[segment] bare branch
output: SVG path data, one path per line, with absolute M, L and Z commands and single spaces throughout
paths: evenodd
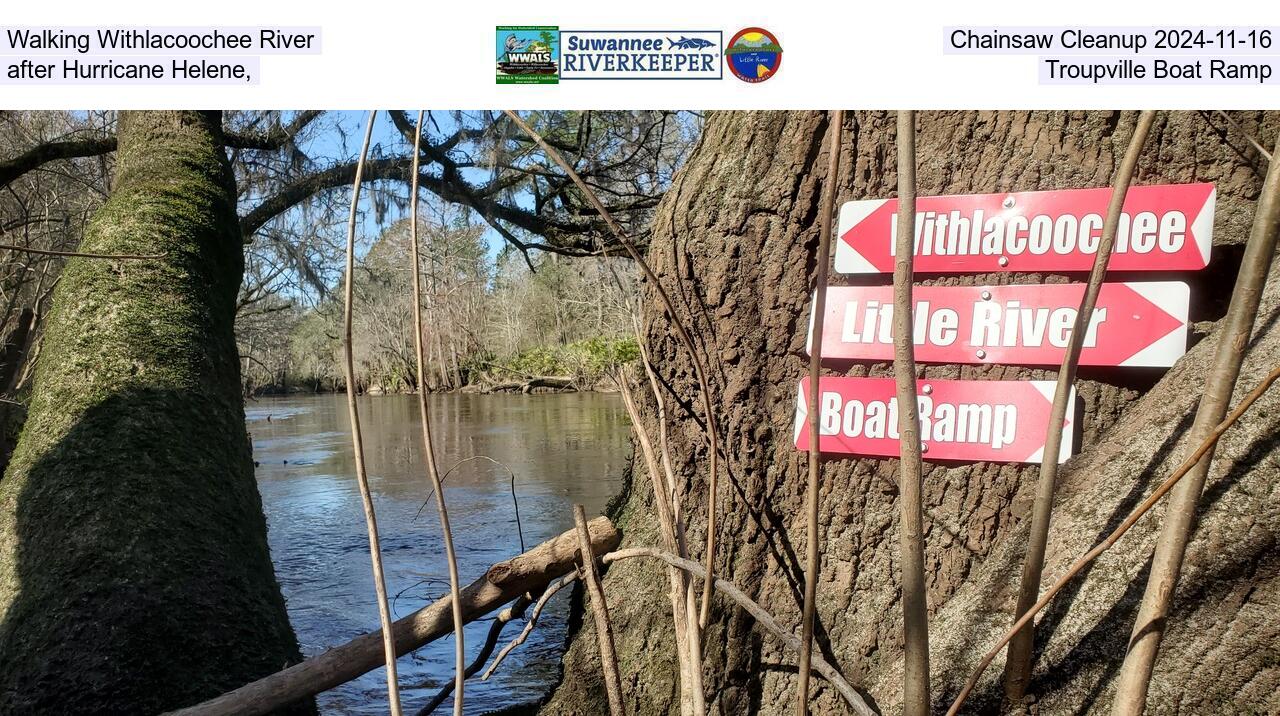
M 480 680 L 488 680 L 510 653 L 525 642 L 535 628 L 543 610 L 552 596 L 579 578 L 579 572 L 574 571 L 552 582 L 546 586 L 530 613 L 520 634 L 501 650 L 490 665 L 482 675 Z
M 904 623 L 904 716 L 927 716 L 930 708 L 928 625 L 923 546 L 922 473 L 914 343 L 912 291 L 916 201 L 915 113 L 909 110 L 898 110 L 897 117 L 898 230 L 893 281 L 894 304 L 893 321 L 894 355 L 893 365 L 899 409 L 900 457 L 899 465 L 900 553 Z
M 117 143 L 116 136 L 101 136 L 83 139 L 49 142 L 41 144 L 15 157 L 5 160 L 0 160 L 0 187 L 5 186 L 24 174 L 56 160 L 104 155 L 116 150 Z
M 700 389 L 709 444 L 709 468 L 707 506 L 708 518 L 705 557 L 707 567 L 699 621 L 700 628 L 705 629 L 709 615 L 716 546 L 717 486 L 719 443 L 715 414 L 712 407 L 709 383 L 701 357 L 687 329 L 679 319 L 673 300 L 622 227 L 613 217 L 594 191 L 586 184 L 576 170 L 543 137 L 511 110 L 502 110 L 512 121 L 539 144 L 550 158 L 564 170 L 600 213 L 618 242 L 640 267 L 646 279 L 658 294 L 680 341 L 689 354 Z
M 607 602 L 596 566 L 584 509 L 581 504 L 574 504 L 573 512 L 579 538 L 582 571 L 590 596 L 590 603 L 596 628 L 596 634 L 600 652 L 605 685 L 612 716 L 625 716 L 619 672 Z
M 804 600 L 802 615 L 802 632 L 796 695 L 796 713 L 800 716 L 808 715 L 808 688 L 810 677 L 818 575 L 820 567 L 819 532 L 819 493 L 821 469 L 819 444 L 820 430 L 818 413 L 810 410 L 807 499 L 807 535 Z M 834 110 L 830 121 L 827 171 L 820 215 L 819 241 L 815 261 L 813 318 L 809 370 L 810 388 L 809 405 L 820 405 L 821 348 L 825 314 L 827 282 L 835 196 L 838 188 L 838 170 L 842 144 L 843 110 Z
M 470 678 L 482 668 L 492 654 L 501 635 L 507 624 L 522 617 L 531 600 L 527 594 L 519 597 L 508 607 L 500 612 L 491 625 L 484 644 L 475 658 L 465 671 L 465 677 Z M 456 682 L 451 681 L 444 684 L 430 702 L 417 712 L 415 716 L 427 716 L 442 704 L 456 688 Z
M 270 151 L 279 149 L 293 140 L 297 134 L 319 116 L 323 112 L 318 110 L 305 110 L 297 113 L 287 125 L 278 125 L 266 132 L 254 134 L 244 133 L 224 132 L 224 141 L 226 146 L 237 149 L 264 150 Z
M 263 716 L 303 699 L 352 680 L 383 665 L 382 634 L 380 629 L 328 650 L 311 658 L 203 703 L 174 712 L 182 716 Z M 579 551 L 576 530 L 569 530 L 518 556 L 491 566 L 486 573 L 463 590 L 464 613 L 469 623 L 526 593 L 537 591 L 575 569 Z M 443 598 L 395 622 L 392 626 L 397 653 L 402 655 L 453 632 L 449 598 Z M 589 523 L 593 551 L 604 553 L 616 548 L 622 536 L 607 518 L 599 517 Z
M 461 716 L 463 710 L 466 673 L 463 619 L 460 592 L 460 580 L 452 532 L 432 438 L 430 416 L 426 396 L 426 362 L 423 335 L 425 327 L 422 317 L 422 295 L 420 273 L 418 222 L 418 152 L 421 134 L 415 132 L 410 201 L 410 254 L 412 282 L 412 313 L 418 388 L 417 393 L 422 431 L 424 455 L 429 479 L 436 494 L 436 502 L 444 543 L 449 574 L 455 632 L 455 682 L 454 715 Z M 418 120 L 420 127 L 423 114 L 420 110 Z
M 365 135 L 355 175 L 347 233 L 346 273 L 344 313 L 344 366 L 346 373 L 346 392 L 357 480 L 361 495 L 368 535 L 373 574 L 384 646 L 389 705 L 392 716 L 402 716 L 396 665 L 396 654 L 386 590 L 375 511 L 368 482 L 358 408 L 356 403 L 352 337 L 355 227 L 364 163 L 369 147 L 377 110 L 370 112 Z
M 56 257 L 70 257 L 94 259 L 129 260 L 155 260 L 164 258 L 167 254 L 111 254 L 87 253 L 68 251 L 49 250 L 5 244 L 0 244 L 0 250 L 7 250 L 38 255 Z
M 1145 708 L 1149 684 L 1162 639 L 1168 628 L 1168 615 L 1196 518 L 1197 509 L 1213 458 L 1210 449 L 1188 471 L 1189 478 L 1177 487 L 1166 510 L 1144 593 L 1134 625 L 1125 659 L 1119 675 L 1115 701 L 1117 714 L 1141 714 Z M 1280 164 L 1271 161 L 1255 211 L 1254 219 L 1212 364 L 1189 436 L 1193 441 L 1209 432 L 1227 410 L 1253 330 L 1280 232 Z
M 718 578 L 714 581 L 714 587 L 749 613 L 756 622 L 783 642 L 786 647 L 798 652 L 800 648 L 800 639 L 784 627 L 767 611 L 731 582 Z M 879 716 L 876 712 L 838 670 L 819 655 L 815 654 L 812 661 L 814 670 L 829 682 L 859 716 Z M 635 547 L 615 551 L 604 555 L 600 560 L 606 564 L 633 558 L 653 558 L 688 572 L 695 577 L 703 577 L 706 571 L 698 563 L 649 547 Z
M 1280 376 L 1280 365 L 1272 370 L 1200 444 L 1192 454 L 1101 543 L 1072 564 L 1058 581 L 1054 583 L 1034 605 L 1022 614 L 1012 626 L 987 652 L 967 679 L 966 683 L 947 712 L 947 716 L 955 716 L 975 687 L 983 673 L 1007 643 L 1041 611 L 1046 607 L 1061 590 L 1089 564 L 1113 545 L 1144 515 L 1210 452 L 1224 433 L 1261 397 Z
M 1087 285 L 1079 307 L 1058 377 L 1032 513 L 1030 532 L 1015 615 L 1019 615 L 1035 603 L 1039 592 L 1056 488 L 1062 429 L 1082 347 L 1113 249 L 1125 198 L 1138 160 L 1155 116 L 1154 111 L 1142 111 L 1137 121 L 1125 155 L 1115 174 L 1108 211 Z M 1011 642 L 1005 672 L 1005 695 L 1012 704 L 1022 700 L 1032 671 L 1035 628 L 1032 624 L 1025 627 Z

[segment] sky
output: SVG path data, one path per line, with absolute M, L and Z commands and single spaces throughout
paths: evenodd
M 358 155 L 368 119 L 368 111 L 341 111 L 326 112 L 344 131 L 326 131 L 302 146 L 304 152 L 322 165 L 341 160 L 352 160 Z M 370 153 L 374 154 L 378 145 L 385 147 L 388 153 L 409 154 L 408 146 L 385 112 L 379 112 L 375 123 Z M 452 133 L 457 127 L 450 111 L 432 112 L 433 123 L 429 121 L 429 129 L 432 136 Z M 505 245 L 504 239 L 490 227 L 486 227 L 484 238 L 492 261 Z M 366 238 L 375 237 L 382 231 L 372 211 L 365 211 L 359 231 Z M 487 172 L 480 170 L 464 170 L 464 176 L 471 182 L 483 182 L 487 177 Z M 393 208 L 384 219 L 384 227 L 408 214 Z M 387 188 L 403 190 L 407 199 L 408 186 L 388 183 Z M 419 201 L 426 201 L 431 195 L 425 191 Z M 367 205 L 368 195 L 363 193 L 361 201 Z M 406 110 L 416 117 L 417 110 Z

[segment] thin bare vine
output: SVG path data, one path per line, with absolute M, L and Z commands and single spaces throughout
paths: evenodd
M 947 712 L 947 716 L 956 716 L 986 669 L 1010 640 L 1041 611 L 1046 607 L 1061 590 L 1089 564 L 1115 544 L 1139 519 L 1153 508 L 1216 444 L 1221 437 L 1280 377 L 1280 365 L 1272 370 L 1200 444 L 1194 452 L 1102 542 L 1073 563 L 1061 578 L 1055 582 L 1035 604 L 1023 614 L 985 654 L 968 678 L 964 686 Z
M 621 682 L 613 635 L 613 631 L 603 586 L 596 567 L 596 559 L 592 551 L 591 540 L 584 509 L 581 504 L 574 504 L 573 512 L 579 538 L 582 575 L 590 596 L 590 605 L 594 620 L 601 659 L 601 663 L 611 716 L 625 716 Z
M 43 256 L 114 260 L 156 260 L 165 258 L 167 253 L 153 254 L 108 254 L 39 249 L 8 244 L 0 244 L 0 250 L 6 250 Z
M 1117 715 L 1141 714 L 1145 709 L 1148 690 L 1161 642 L 1168 627 L 1168 616 L 1180 575 L 1185 552 L 1194 528 L 1197 510 L 1213 458 L 1212 450 L 1208 450 L 1189 470 L 1189 475 L 1171 495 L 1153 557 L 1150 571 L 1119 677 L 1113 708 Z M 1266 175 L 1228 310 L 1223 320 L 1212 366 L 1205 378 L 1204 391 L 1188 436 L 1195 441 L 1218 422 L 1227 410 L 1253 330 L 1280 234 L 1280 164 L 1271 161 Z
M 402 712 L 397 676 L 395 643 L 386 589 L 375 510 L 370 491 L 364 459 L 363 443 L 356 397 L 352 336 L 355 230 L 364 163 L 367 156 L 377 111 L 369 112 L 366 130 L 354 180 L 347 232 L 344 320 L 344 367 L 346 374 L 346 391 L 354 454 L 356 474 L 366 521 L 385 657 L 389 706 L 392 716 L 401 716 Z
M 929 666 L 929 643 L 924 565 L 921 447 L 913 337 L 912 294 L 916 201 L 915 112 L 900 109 L 897 114 L 898 229 L 893 286 L 894 302 L 893 323 L 894 357 L 893 365 L 899 410 L 900 456 L 899 466 L 900 550 L 904 623 L 904 715 L 909 716 L 927 716 L 930 707 Z
M 1030 534 L 1023 566 L 1015 619 L 1036 602 L 1039 592 L 1055 496 L 1063 426 L 1083 344 L 1113 249 L 1124 203 L 1137 164 L 1156 113 L 1147 109 L 1139 115 L 1126 152 L 1114 176 L 1111 197 L 1091 272 L 1076 315 L 1068 346 L 1059 370 L 1032 512 Z M 1004 682 L 1006 698 L 1013 704 L 1022 699 L 1032 671 L 1035 633 L 1034 624 L 1027 624 L 1010 643 Z
M 436 460 L 431 431 L 430 416 L 426 394 L 426 364 L 423 337 L 425 327 L 422 320 L 418 228 L 418 192 L 420 145 L 424 112 L 419 110 L 415 136 L 412 169 L 410 205 L 410 242 L 415 350 L 418 389 L 416 393 L 418 399 L 426 468 L 435 494 L 449 574 L 452 616 L 454 621 L 455 671 L 453 710 L 455 716 L 463 716 L 464 688 L 466 676 L 466 661 L 460 580 L 455 548 L 441 478 Z
M 674 302 L 652 269 L 626 233 L 594 191 L 556 149 L 512 110 L 502 110 L 522 130 L 531 137 L 555 163 L 561 167 L 597 211 L 617 240 L 641 269 L 646 279 L 657 293 L 683 347 L 688 351 L 701 394 L 709 446 L 709 462 L 707 508 L 707 540 L 704 558 L 706 569 L 699 619 L 700 628 L 705 630 L 708 621 L 713 581 L 716 546 L 717 494 L 719 439 L 715 414 L 712 405 L 710 386 L 700 355 L 687 328 L 679 319 Z
M 819 499 L 821 468 L 819 411 L 822 337 L 825 319 L 828 270 L 831 259 L 831 238 L 843 129 L 843 110 L 834 110 L 830 122 L 827 173 L 819 217 L 819 239 L 814 265 L 813 316 L 809 350 L 809 405 L 814 407 L 809 412 L 808 428 L 809 434 L 807 499 L 807 536 L 804 599 L 802 613 L 802 633 L 799 660 L 795 711 L 800 716 L 808 715 L 809 687 L 818 577 L 820 566 L 819 533 Z

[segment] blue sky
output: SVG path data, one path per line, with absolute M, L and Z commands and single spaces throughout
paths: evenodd
M 324 132 L 301 148 L 322 165 L 341 160 L 352 160 L 358 155 L 368 116 L 368 111 L 328 111 L 329 121 L 337 121 L 344 132 L 332 131 Z M 371 155 L 380 143 L 387 154 L 409 155 L 410 149 L 385 112 L 379 112 L 375 123 L 371 151 Z M 427 120 L 430 135 L 438 137 L 440 133 L 449 134 L 457 128 L 451 111 L 437 111 L 431 115 L 435 121 Z M 504 240 L 493 228 L 486 227 L 485 239 L 492 260 L 505 245 Z M 366 211 L 361 228 L 361 234 L 368 238 L 376 236 L 382 230 L 376 222 L 372 211 Z M 472 182 L 482 182 L 488 174 L 482 170 L 464 170 L 464 175 Z M 408 214 L 393 208 L 384 219 L 384 227 Z M 387 184 L 387 189 L 403 191 L 407 199 L 408 187 L 402 184 Z M 425 191 L 419 200 L 425 202 L 433 196 Z M 417 110 L 407 110 L 415 119 Z M 367 202 L 368 194 L 362 194 L 362 202 Z

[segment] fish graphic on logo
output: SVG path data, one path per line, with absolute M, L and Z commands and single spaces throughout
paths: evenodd
M 687 50 L 694 49 L 701 49 L 711 47 L 716 44 L 703 38 L 689 38 L 682 36 L 678 41 L 667 38 L 669 45 L 669 49 L 679 48 Z
M 782 48 L 775 35 L 762 28 L 750 27 L 738 32 L 730 41 L 725 51 L 725 60 L 732 74 L 743 82 L 754 83 L 763 82 L 775 75 L 780 67 Z

